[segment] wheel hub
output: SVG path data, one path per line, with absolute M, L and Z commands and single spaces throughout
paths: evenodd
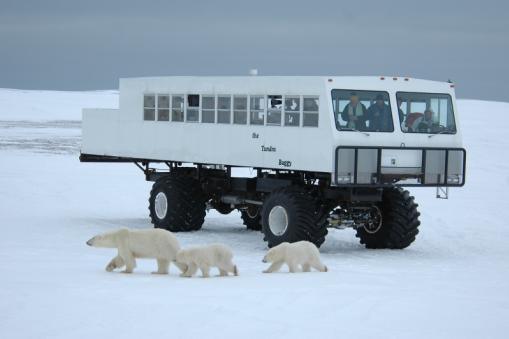
M 166 217 L 168 208 L 168 203 L 166 195 L 164 192 L 160 192 L 156 195 L 154 204 L 155 206 L 155 212 L 158 219 L 163 219 Z
M 288 227 L 288 213 L 284 207 L 278 205 L 273 207 L 269 213 L 268 222 L 270 230 L 274 235 L 279 236 L 285 233 Z
M 369 212 L 369 216 L 368 220 L 364 223 L 364 228 L 367 233 L 373 234 L 379 231 L 382 226 L 382 215 L 380 210 L 377 206 L 373 205 L 370 210 Z
M 251 207 L 247 208 L 246 212 L 249 217 L 249 218 L 253 219 L 257 217 L 259 213 L 259 209 L 257 208 L 249 208 Z

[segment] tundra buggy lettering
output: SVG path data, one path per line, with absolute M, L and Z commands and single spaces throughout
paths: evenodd
M 262 152 L 276 152 L 276 148 L 271 146 L 269 146 L 267 147 L 262 145 L 261 148 Z
M 87 109 L 83 110 L 81 161 L 127 163 L 135 164 L 153 184 L 149 197 L 149 214 L 154 227 L 175 231 L 193 231 L 201 228 L 208 208 L 223 214 L 238 210 L 247 229 L 262 231 L 269 248 L 284 242 L 309 241 L 320 247 L 330 228 L 354 228 L 361 244 L 369 248 L 403 249 L 415 240 L 420 224 L 416 203 L 405 187 L 436 187 L 438 197 L 448 198 L 449 187 L 461 187 L 465 184 L 466 151 L 463 147 L 453 85 L 449 83 L 397 77 L 325 77 L 251 76 L 247 77 L 161 77 L 120 79 L 120 109 Z
M 290 161 L 286 161 L 279 159 L 279 164 L 280 166 L 291 167 L 292 162 Z

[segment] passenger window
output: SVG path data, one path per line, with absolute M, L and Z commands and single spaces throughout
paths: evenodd
M 379 91 L 344 90 L 334 89 L 332 92 L 332 100 L 335 120 L 337 129 L 341 131 L 362 131 L 385 132 L 391 132 L 395 129 L 393 127 L 392 112 L 388 93 Z
M 198 122 L 199 120 L 199 95 L 193 94 L 187 96 L 187 100 L 186 121 L 188 122 Z
M 234 96 L 234 116 L 233 120 L 234 124 L 247 124 L 247 96 Z
M 144 107 L 144 120 L 151 121 L 155 120 L 155 95 L 144 95 L 143 105 Z
M 280 95 L 270 95 L 268 96 L 267 109 L 267 125 L 281 125 L 282 107 L 282 96 Z
M 285 113 L 285 126 L 300 126 L 300 96 L 285 96 L 285 105 L 284 109 Z
M 172 121 L 176 122 L 180 122 L 184 121 L 184 96 L 182 95 L 172 95 L 172 105 L 171 109 L 172 113 Z
M 231 96 L 218 96 L 218 103 L 217 101 L 218 109 L 218 123 L 229 124 L 231 121 Z
M 319 97 L 303 97 L 303 126 L 308 127 L 318 127 L 319 119 Z
M 250 124 L 253 125 L 263 125 L 264 123 L 264 117 L 265 97 L 263 96 L 251 96 L 250 99 Z
M 157 98 L 157 120 L 160 121 L 169 121 L 169 95 L 158 95 Z
M 401 128 L 403 132 L 410 133 L 443 134 L 456 134 L 456 129 L 451 96 L 447 94 L 415 93 L 398 92 L 396 95 Z
M 202 122 L 205 123 L 214 123 L 215 121 L 215 97 L 213 96 L 202 96 Z

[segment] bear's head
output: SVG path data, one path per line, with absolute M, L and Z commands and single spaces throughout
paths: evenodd
M 112 234 L 114 233 L 108 232 L 110 233 L 105 233 L 97 235 L 88 240 L 86 243 L 88 246 L 97 247 L 105 247 L 107 248 L 116 247 L 116 237 Z
M 272 248 L 267 252 L 262 261 L 263 263 L 273 262 L 281 259 L 283 253 L 281 251 L 288 245 L 287 241 L 282 243 Z
M 176 261 L 179 263 L 186 263 L 187 258 L 187 254 L 186 250 L 180 250 L 179 252 L 178 250 L 176 257 Z

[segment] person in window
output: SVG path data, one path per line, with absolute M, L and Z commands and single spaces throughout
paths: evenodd
M 382 94 L 378 94 L 374 104 L 370 106 L 367 112 L 367 119 L 369 122 L 369 129 L 373 131 L 392 131 L 392 126 L 391 111 L 388 105 L 385 104 L 384 99 Z
M 352 92 L 350 96 L 350 101 L 345 107 L 341 115 L 342 119 L 347 122 L 346 128 L 349 128 L 362 131 L 367 129 L 366 126 L 366 108 L 363 104 L 359 102 L 359 98 L 356 92 Z
M 405 117 L 405 115 L 401 107 L 403 100 L 401 97 L 397 97 L 397 101 L 398 113 L 400 121 L 401 122 L 403 122 Z
M 411 126 L 413 132 L 430 133 L 435 133 L 438 129 L 438 125 L 433 122 L 433 116 L 434 112 L 430 109 L 426 109 L 423 116 L 422 116 L 418 118 L 413 122 L 412 127 Z

